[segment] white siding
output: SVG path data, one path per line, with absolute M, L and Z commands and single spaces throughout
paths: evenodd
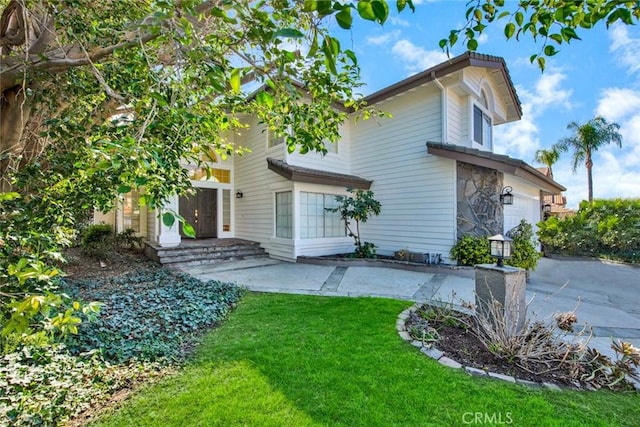
M 298 150 L 291 154 L 286 154 L 286 162 L 292 165 L 300 166 L 315 169 L 339 173 L 350 173 L 349 144 L 349 123 L 345 123 L 341 128 L 341 139 L 338 143 L 338 153 L 329 153 L 325 155 L 315 152 L 310 152 L 306 154 L 300 154 Z
M 534 235 L 538 228 L 537 223 L 541 221 L 541 212 L 540 189 L 515 176 L 506 174 L 504 176 L 504 185 L 513 187 L 514 200 L 513 205 L 504 205 L 504 231 L 505 233 L 519 224 L 522 219 L 533 225 L 534 231 Z
M 285 145 L 281 145 L 267 149 L 266 138 L 266 132 L 262 132 L 262 127 L 257 124 L 257 119 L 248 119 L 249 128 L 241 130 L 235 137 L 236 143 L 251 149 L 251 153 L 234 157 L 234 175 L 235 191 L 242 191 L 243 199 L 235 199 L 235 237 L 260 242 L 262 246 L 273 257 L 291 260 L 295 258 L 294 253 L 293 240 L 274 238 L 274 195 L 276 191 L 289 191 L 293 189 L 292 183 L 269 169 L 265 157 L 284 159 Z
M 468 97 L 459 95 L 455 92 L 449 89 L 448 94 L 448 141 L 444 141 L 445 143 L 469 146 L 470 140 L 469 131 L 468 108 Z
M 361 121 L 351 127 L 351 151 L 352 173 L 373 180 L 372 190 L 382 205 L 382 215 L 373 218 L 361 227 L 363 240 L 375 243 L 381 254 L 389 254 L 402 248 L 431 253 L 440 253 L 447 259 L 455 238 L 455 162 L 426 154 L 426 141 L 441 141 L 441 104 L 436 85 L 429 85 L 378 104 L 376 107 L 392 114 L 394 118 L 377 120 Z

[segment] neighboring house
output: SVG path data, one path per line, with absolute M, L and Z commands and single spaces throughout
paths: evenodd
M 545 194 L 543 198 L 543 207 L 548 208 L 548 214 L 560 218 L 564 218 L 575 213 L 573 210 L 566 207 L 567 201 L 566 197 L 560 192 L 553 194 Z M 540 167 L 536 169 L 549 178 L 553 179 L 553 173 L 551 167 Z
M 255 118 L 246 118 L 247 127 L 234 135 L 232 142 L 251 149 L 251 154 L 211 163 L 215 175 L 208 180 L 202 171 L 191 170 L 197 195 L 190 199 L 175 197 L 164 207 L 179 213 L 196 225 L 197 237 L 238 238 L 257 242 L 274 258 L 293 260 L 301 256 L 319 256 L 353 251 L 353 239 L 347 236 L 344 225 L 337 215 L 325 210 L 336 205 L 335 196 L 347 194 L 346 187 L 371 189 L 382 205 L 382 213 L 361 226 L 362 239 L 376 244 L 381 255 L 402 249 L 440 255 L 445 262 L 451 262 L 449 252 L 457 239 L 465 235 L 491 235 L 505 232 L 524 219 L 533 224 L 541 220 L 542 196 L 566 190 L 551 178 L 522 161 L 494 153 L 494 126 L 520 120 L 523 111 L 503 59 L 476 53 L 466 53 L 368 96 L 367 103 L 392 114 L 392 118 L 356 122 L 355 117 L 343 125 L 341 141 L 329 145 L 327 155 L 289 153 L 282 139 L 273 138 Z M 166 227 L 155 213 L 136 206 L 136 194 L 127 196 L 121 210 L 96 220 L 116 224 L 118 231 L 132 226 L 156 247 L 178 246 L 182 239 L 177 225 Z M 502 206 L 500 195 L 505 185 L 512 188 L 514 204 Z

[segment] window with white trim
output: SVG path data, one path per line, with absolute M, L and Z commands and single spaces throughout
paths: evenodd
M 292 194 L 291 190 L 286 192 L 280 192 L 275 194 L 275 212 L 276 216 L 275 227 L 276 228 L 275 233 L 276 237 L 291 239 L 293 234 Z
M 474 104 L 473 109 L 473 141 L 488 148 L 492 148 L 492 120 L 488 112 L 488 102 L 486 94 L 483 89 L 481 92 L 481 99 L 482 107 Z
M 346 228 L 338 212 L 331 212 L 326 209 L 336 208 L 339 204 L 336 199 L 336 195 L 320 193 L 300 192 L 300 237 L 304 239 L 309 238 L 317 238 L 342 237 L 346 236 Z

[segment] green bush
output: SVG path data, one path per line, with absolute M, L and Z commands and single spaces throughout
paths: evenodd
M 592 256 L 610 258 L 630 262 L 640 262 L 640 199 L 614 199 L 610 200 L 595 200 L 591 203 L 583 201 L 575 215 L 562 219 L 552 217 L 539 224 L 538 236 L 546 252 L 574 256 Z
M 515 267 L 522 268 L 526 270 L 534 270 L 541 256 L 534 243 L 533 226 L 523 219 L 520 224 L 507 232 L 507 237 L 513 239 L 512 246 L 512 252 L 511 257 L 505 260 L 505 264 Z
M 533 243 L 533 227 L 524 220 L 506 234 L 513 240 L 511 258 L 505 259 L 505 263 L 512 266 L 530 270 L 534 270 L 540 257 L 540 254 Z M 455 244 L 451 250 L 451 257 L 457 261 L 458 265 L 471 266 L 479 264 L 485 264 L 494 263 L 495 259 L 490 254 L 490 247 L 488 236 L 476 237 L 478 236 L 464 236 Z
M 105 224 L 93 224 L 83 230 L 81 238 L 81 249 L 87 254 L 99 258 L 109 258 L 115 247 L 115 237 L 112 226 Z
M 451 250 L 451 257 L 457 261 L 458 265 L 469 266 L 473 266 L 477 264 L 484 264 L 491 263 L 494 261 L 490 254 L 490 246 L 487 237 L 464 236 L 455 244 Z

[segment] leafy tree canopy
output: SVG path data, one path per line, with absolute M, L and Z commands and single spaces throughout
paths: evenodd
M 440 47 L 448 51 L 461 40 L 469 50 L 475 51 L 478 46 L 478 38 L 489 25 L 494 25 L 498 22 L 504 22 L 504 35 L 507 40 L 513 39 L 520 40 L 527 38 L 542 42 L 540 51 L 530 55 L 530 62 L 536 62 L 541 69 L 545 68 L 546 58 L 554 56 L 559 52 L 558 47 L 574 40 L 580 40 L 579 32 L 590 29 L 600 22 L 604 22 L 607 27 L 617 22 L 629 25 L 635 25 L 640 17 L 640 1 L 606 0 L 527 0 L 512 1 L 498 0 L 468 0 L 465 14 L 466 22 L 461 28 L 452 30 L 448 36 L 440 41 Z

